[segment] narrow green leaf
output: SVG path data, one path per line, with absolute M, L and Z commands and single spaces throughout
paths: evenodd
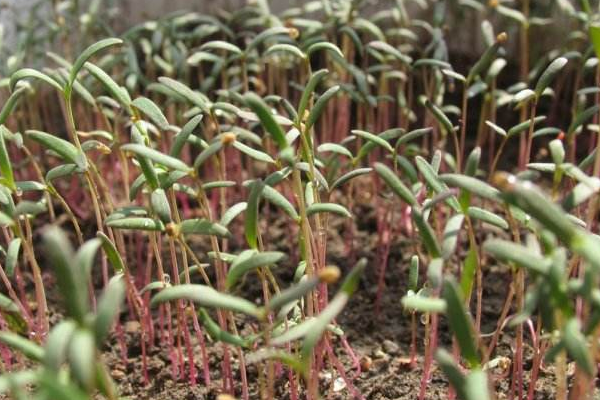
M 280 26 L 275 26 L 264 30 L 255 36 L 246 47 L 246 51 L 247 53 L 251 50 L 259 46 L 259 45 L 267 40 L 277 36 L 284 35 L 289 36 L 291 32 L 291 29 L 286 27 Z
M 586 339 L 581 332 L 581 327 L 579 321 L 575 318 L 571 318 L 566 323 L 563 329 L 563 342 L 568 353 L 575 361 L 578 367 L 582 369 L 590 378 L 594 373 L 594 364 L 590 356 L 590 351 Z
M 229 269 L 226 279 L 226 286 L 229 290 L 236 284 L 243 275 L 252 270 L 254 270 L 260 267 L 266 267 L 278 263 L 286 257 L 285 253 L 279 252 L 272 252 L 269 251 L 265 252 L 258 252 L 246 253 L 246 256 L 238 256 Z
M 107 226 L 117 229 L 135 230 L 150 231 L 165 231 L 165 226 L 161 221 L 150 218 L 136 217 L 129 217 L 127 218 L 117 219 L 106 222 Z
M 128 112 L 131 104 L 131 100 L 128 93 L 125 89 L 121 87 L 105 72 L 100 68 L 90 62 L 86 62 L 85 67 L 91 75 L 95 77 L 116 100 L 117 100 Z
M 324 143 L 320 145 L 319 145 L 317 149 L 317 151 L 321 153 L 326 152 L 332 152 L 338 154 L 343 155 L 351 159 L 353 158 L 353 156 L 351 152 L 345 147 L 341 145 L 333 143 Z
M 115 274 L 120 274 L 124 273 L 125 269 L 125 265 L 114 243 L 103 232 L 97 231 L 96 237 L 100 239 L 102 243 L 102 247 L 108 259 L 114 270 Z
M 545 70 L 539 78 L 535 87 L 535 94 L 538 99 L 547 87 L 549 86 L 553 79 L 557 76 L 567 63 L 568 59 L 563 57 L 559 57 L 550 63 L 550 64 Z
M 449 219 L 445 226 L 443 234 L 442 249 L 442 259 L 447 260 L 455 253 L 459 235 L 464 221 L 464 215 L 460 214 L 456 214 Z
M 28 85 L 26 86 L 22 86 L 16 89 L 8 98 L 0 110 L 0 125 L 4 124 L 18 103 L 22 95 L 27 91 L 31 89 Z
M 71 69 L 68 83 L 70 87 L 75 80 L 79 72 L 83 67 L 87 61 L 89 59 L 96 53 L 108 47 L 119 44 L 123 43 L 122 39 L 114 38 L 108 38 L 99 41 L 91 45 L 83 51 L 74 63 Z
M 419 171 L 425 180 L 429 187 L 437 194 L 438 194 L 450 191 L 447 186 L 444 182 L 440 180 L 436 171 L 433 166 L 426 161 L 423 157 L 417 156 L 415 159 L 416 165 Z M 445 202 L 452 207 L 455 211 L 459 211 L 461 209 L 459 204 L 455 196 L 450 196 Z
M 245 218 L 245 235 L 248 245 L 253 249 L 258 249 L 258 244 L 257 240 L 258 232 L 258 222 L 259 204 L 265 184 L 261 180 L 256 180 L 251 184 Z
M 240 202 L 230 207 L 223 215 L 220 220 L 219 224 L 225 227 L 227 227 L 231 222 L 236 217 L 246 210 L 247 206 L 247 202 Z
M 251 344 L 251 340 L 245 339 L 237 335 L 232 334 L 226 331 L 221 329 L 219 325 L 213 320 L 210 317 L 207 312 L 204 308 L 199 308 L 198 313 L 199 319 L 202 324 L 206 329 L 208 333 L 213 340 L 218 341 L 240 347 L 244 348 L 248 348 Z
M 158 79 L 160 83 L 161 83 L 183 98 L 190 103 L 198 107 L 206 113 L 210 113 L 210 109 L 205 98 L 199 93 L 194 91 L 184 84 L 177 81 L 171 78 L 167 77 L 159 77 Z
M 154 212 L 160 219 L 163 223 L 167 223 L 171 221 L 171 211 L 169 201 L 165 192 L 162 188 L 158 188 L 152 191 L 150 201 L 152 208 Z
M 391 45 L 383 41 L 376 41 L 368 42 L 367 46 L 389 55 L 405 64 L 410 65 L 412 61 L 410 57 L 404 54 L 399 50 Z
M 486 373 L 478 368 L 474 370 L 467 374 L 465 382 L 465 390 L 466 392 L 464 400 L 490 400 L 490 390 L 488 384 L 488 377 Z
M 48 398 L 57 399 L 82 400 L 86 400 L 90 397 L 85 391 L 81 389 L 71 380 L 63 381 L 57 378 L 55 373 L 43 372 L 38 375 L 37 383 L 44 388 L 44 393 Z
M 447 310 L 448 322 L 451 329 L 455 336 L 461 351 L 462 356 L 466 359 L 470 367 L 478 367 L 480 364 L 476 341 L 474 334 L 472 321 L 465 308 L 464 301 L 461 296 L 460 289 L 457 284 L 453 279 L 445 279 L 443 286 L 442 296 L 447 301 Z
M 198 155 L 194 161 L 193 167 L 196 171 L 207 160 L 212 156 L 216 154 L 220 151 L 223 146 L 222 140 L 215 140 Z
M 393 147 L 385 140 L 379 136 L 373 134 L 365 131 L 359 130 L 352 130 L 351 133 L 356 136 L 360 137 L 364 139 L 372 142 L 382 147 L 390 152 L 394 151 Z
M 263 99 L 253 92 L 249 92 L 244 95 L 243 98 L 246 103 L 250 108 L 258 117 L 261 123 L 267 132 L 269 132 L 275 142 L 281 151 L 289 146 L 285 137 L 285 132 L 275 119 L 269 108 L 266 104 Z
M 477 252 L 475 248 L 471 246 L 464 261 L 462 271 L 460 283 L 461 290 L 465 297 L 470 298 L 471 293 L 475 276 L 477 270 L 478 264 Z
M 600 24 L 596 21 L 589 24 L 589 34 L 594 50 L 596 57 L 600 59 Z M 587 5 L 587 13 L 590 14 L 590 9 L 588 0 L 582 1 L 582 3 Z
M 262 54 L 266 57 L 270 56 L 276 53 L 286 53 L 294 57 L 296 57 L 302 60 L 306 59 L 307 57 L 302 51 L 301 49 L 294 45 L 282 43 L 278 43 L 271 46 Z
M 64 177 L 71 176 L 78 171 L 78 166 L 75 164 L 64 164 L 53 168 L 49 170 L 45 177 L 45 182 L 51 182 L 57 179 Z
M 562 206 L 566 211 L 570 211 L 587 200 L 600 191 L 600 180 L 594 179 L 591 184 L 587 182 L 582 182 L 577 184 L 569 194 L 563 199 Z
M 18 82 L 24 79 L 37 79 L 42 81 L 54 87 L 61 93 L 63 92 L 63 88 L 58 82 L 47 75 L 34 69 L 28 68 L 24 68 L 15 72 L 11 75 L 9 84 L 10 90 L 14 92 L 16 86 Z
M 314 105 L 310 110 L 308 117 L 306 121 L 305 128 L 308 131 L 316 122 L 325 109 L 325 107 L 328 102 L 339 90 L 341 87 L 337 85 L 330 88 L 321 95 L 317 100 Z
M 274 164 L 275 160 L 270 156 L 266 153 L 252 148 L 238 141 L 233 142 L 233 147 L 252 158 L 258 161 Z
M 468 214 L 471 218 L 479 220 L 505 230 L 509 228 L 508 222 L 503 218 L 495 214 L 490 211 L 477 207 L 472 206 L 468 208 Z
M 186 123 L 178 134 L 174 137 L 172 146 L 169 155 L 175 158 L 179 158 L 184 145 L 196 129 L 200 123 L 203 117 L 201 113 L 192 118 Z
M 450 133 L 454 132 L 454 128 L 450 120 L 442 110 L 436 105 L 432 103 L 429 99 L 425 99 L 424 104 L 426 107 L 432 114 L 438 122 L 446 131 L 446 132 Z
M 345 58 L 342 52 L 335 44 L 328 42 L 318 42 L 309 46 L 306 51 L 307 55 L 310 57 L 314 52 L 322 50 L 328 51 L 341 58 Z
M 435 298 L 431 298 L 413 294 L 402 297 L 401 302 L 404 308 L 413 311 L 424 313 L 442 313 L 446 312 L 446 301 L 442 299 Z
M 56 371 L 60 369 L 67 358 L 67 352 L 71 338 L 77 327 L 76 323 L 71 320 L 63 320 L 54 327 L 53 327 L 48 336 L 44 349 L 44 365 L 48 368 Z
M 419 257 L 416 255 L 412 255 L 409 270 L 408 289 L 416 293 L 418 289 L 419 271 Z
M 359 168 L 348 172 L 341 176 L 333 182 L 330 186 L 330 192 L 334 190 L 335 188 L 339 187 L 350 180 L 354 178 L 362 175 L 369 174 L 372 170 L 372 168 Z
M 547 273 L 550 267 L 550 260 L 542 257 L 530 249 L 518 244 L 512 242 L 499 239 L 489 239 L 484 244 L 483 249 L 497 259 L 506 262 L 510 262 L 534 272 L 543 274 Z
M 151 100 L 145 97 L 138 97 L 130 104 L 134 107 L 149 117 L 152 122 L 158 126 L 161 130 L 165 130 L 169 129 L 169 123 L 159 107 Z
M 361 277 L 368 264 L 368 260 L 364 257 L 359 260 L 348 274 L 344 279 L 339 290 L 340 294 L 342 292 L 350 296 L 357 290 L 360 282 Z
M 234 181 L 212 181 L 214 182 L 209 182 L 202 185 L 203 190 L 207 191 L 209 190 L 223 188 L 235 187 L 238 184 Z
M 15 333 L 4 331 L 0 331 L 0 341 L 6 345 L 20 352 L 25 356 L 30 359 L 34 361 L 42 361 L 44 357 L 44 351 L 42 347 L 31 341 Z
M 42 183 L 34 181 L 18 181 L 20 182 L 15 182 L 16 189 L 22 192 L 42 192 L 47 191 L 48 187 Z
M 151 305 L 152 307 L 165 302 L 182 299 L 191 301 L 203 307 L 229 310 L 260 318 L 261 314 L 260 309 L 251 302 L 242 298 L 219 292 L 212 288 L 207 286 L 194 284 L 184 284 L 165 288 L 152 298 Z
M 436 258 L 441 256 L 441 250 L 438 242 L 436 238 L 433 230 L 429 224 L 424 218 L 422 212 L 416 207 L 412 207 L 412 217 L 415 224 L 419 231 L 419 235 L 427 251 L 431 256 L 431 257 Z
M 298 221 L 300 217 L 299 216 L 293 204 L 288 201 L 288 199 L 277 190 L 272 187 L 268 185 L 265 185 L 262 192 L 261 196 L 271 203 L 275 205 L 280 208 L 295 221 Z
M 243 53 L 241 49 L 235 45 L 225 41 L 219 40 L 215 40 L 204 43 L 200 48 L 202 50 L 220 50 L 233 53 L 237 55 L 242 55 Z
M 68 356 L 71 372 L 78 383 L 88 391 L 92 390 L 94 386 L 95 374 L 95 362 L 96 346 L 93 334 L 87 329 L 79 328 L 73 334 L 69 345 Z
M 355 165 L 364 158 L 379 145 L 375 142 L 368 139 L 365 144 L 360 148 L 354 160 Z M 385 141 L 393 140 L 397 138 L 405 132 L 402 128 L 393 128 L 380 133 L 376 136 Z
M 107 336 L 116 318 L 119 313 L 125 297 L 125 284 L 123 275 L 114 275 L 107 285 L 102 296 L 99 301 L 93 327 L 96 343 L 103 343 Z
M 189 219 L 181 222 L 179 226 L 181 233 L 185 235 L 191 234 L 206 235 L 212 235 L 222 237 L 229 237 L 230 235 L 229 231 L 223 226 L 217 223 L 211 222 L 205 219 Z
M 307 108 L 310 100 L 316 87 L 329 72 L 327 69 L 322 69 L 313 73 L 310 77 L 303 92 L 298 108 L 298 118 L 302 119 Z
M 15 303 L 8 297 L 0 293 L 0 311 L 4 311 L 12 313 L 18 313 L 19 309 L 16 303 Z
M 378 162 L 374 164 L 374 169 L 398 197 L 409 205 L 414 206 L 418 204 L 416 198 L 409 188 L 405 186 L 391 169 L 384 164 Z
M 455 364 L 453 356 L 445 350 L 441 348 L 438 348 L 435 356 L 440 368 L 456 392 L 458 398 L 462 400 L 476 400 L 467 397 L 466 386 L 466 381 L 465 377 L 461 371 L 460 367 Z
M 597 115 L 600 110 L 600 105 L 594 105 L 578 113 L 569 126 L 567 133 L 569 135 L 573 134 L 579 127 L 583 125 L 594 116 Z
M 286 305 L 295 301 L 306 295 L 315 288 L 320 281 L 317 277 L 302 279 L 300 282 L 280 292 L 272 297 L 267 306 L 268 309 L 276 311 L 282 308 Z
M 564 211 L 557 205 L 548 199 L 539 189 L 529 182 L 520 182 L 511 176 L 498 175 L 496 180 L 497 184 L 501 186 L 503 192 L 503 196 L 508 202 L 517 206 L 544 225 L 548 229 L 555 233 L 560 239 L 569 245 L 578 236 L 576 227 L 569 219 Z
M 438 176 L 439 179 L 451 187 L 457 187 L 483 198 L 486 199 L 498 202 L 500 201 L 500 192 L 496 189 L 488 184 L 476 178 L 458 174 L 443 174 Z
M 395 146 L 393 147 L 397 148 L 402 145 L 408 143 L 413 140 L 430 133 L 434 130 L 430 127 L 426 128 L 422 128 L 413 130 L 407 133 L 402 135 L 396 142 Z
M 39 143 L 47 149 L 51 150 L 67 161 L 77 165 L 81 168 L 82 166 L 82 156 L 74 145 L 67 141 L 45 132 L 34 130 L 28 130 L 26 133 L 28 137 Z M 84 167 L 87 167 L 87 162 L 85 162 Z M 83 160 L 85 160 L 85 156 L 83 156 Z
M 503 42 L 506 38 L 506 34 L 500 34 L 494 43 L 489 47 L 486 50 L 483 54 L 470 70 L 468 75 L 466 79 L 466 85 L 469 86 L 474 80 L 478 76 L 488 69 L 491 63 L 496 56 Z
M 15 181 L 12 166 L 6 145 L 5 140 L 5 134 L 6 128 L 0 124 L 0 171 L 2 182 L 6 186 L 12 191 L 16 191 Z
M 96 260 L 96 256 L 101 244 L 100 239 L 95 238 L 85 242 L 76 252 L 73 262 L 73 269 L 80 277 L 80 281 L 87 282 L 90 278 L 93 267 Z
M 18 262 L 21 245 L 21 238 L 14 238 L 10 243 L 7 250 L 6 255 L 6 260 L 5 271 L 7 276 L 12 278 Z
M 314 320 L 310 321 L 312 323 L 304 338 L 301 350 L 302 360 L 308 360 L 311 354 L 321 337 L 323 333 L 334 318 L 343 310 L 349 299 L 349 294 L 340 291 L 328 304 Z M 296 326 L 297 327 L 303 324 L 301 324 Z
M 87 294 L 87 280 L 75 268 L 73 261 L 75 257 L 74 253 L 65 233 L 57 227 L 51 227 L 44 232 L 43 237 L 43 241 L 46 254 L 50 263 L 54 268 L 58 287 L 64 299 L 64 305 L 67 311 L 67 314 L 79 322 L 83 322 L 89 306 Z
M 10 226 L 14 225 L 14 222 L 12 218 L 4 212 L 0 211 L 0 226 L 7 227 L 5 226 Z
M 486 119 L 485 124 L 497 133 L 502 136 L 505 137 L 508 135 L 507 131 L 498 125 L 490 121 L 487 121 Z
M 343 206 L 339 204 L 333 203 L 314 203 L 307 207 L 306 212 L 309 217 L 315 214 L 320 213 L 330 213 L 337 214 L 344 217 L 348 218 L 352 218 L 352 214 Z
M 182 161 L 178 159 L 162 153 L 154 149 L 153 149 L 141 144 L 131 143 L 121 146 L 121 150 L 128 151 L 140 156 L 145 157 L 152 161 L 171 169 L 189 173 L 192 169 Z

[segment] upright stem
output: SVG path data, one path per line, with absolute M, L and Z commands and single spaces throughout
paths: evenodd
M 537 109 L 537 100 L 534 100 L 531 105 L 530 118 L 530 125 L 528 130 L 527 139 L 527 147 L 526 145 L 524 164 L 522 165 L 522 169 L 526 168 L 527 165 L 530 161 L 533 141 L 534 125 Z
M 527 83 L 529 70 L 529 23 L 522 23 L 520 31 L 520 44 L 519 48 L 520 52 L 520 78 L 522 82 Z M 525 158 L 525 154 L 527 143 L 527 138 L 521 134 L 520 138 L 519 155 L 519 170 L 525 169 L 524 168 L 523 162 Z M 526 20 L 529 18 L 529 10 L 530 0 L 521 0 L 521 11 Z M 520 122 L 524 122 L 527 117 L 527 112 L 525 108 L 521 109 Z
M 38 334 L 35 340 L 41 343 L 49 331 L 48 311 L 44 285 L 41 270 L 35 256 L 35 252 L 31 242 L 22 231 L 20 224 L 15 224 L 15 233 L 21 240 L 24 252 L 32 269 L 34 283 L 38 310 L 37 313 L 38 326 L 36 330 Z M 29 222 L 25 219 L 25 224 L 27 228 L 29 226 Z
M 462 110 L 461 119 L 461 124 L 460 143 L 457 156 L 457 164 L 456 168 L 458 173 L 460 173 L 462 169 L 462 165 L 463 157 L 465 151 L 466 133 L 467 120 L 468 108 L 468 89 L 466 83 L 463 89 L 462 103 L 461 112 Z

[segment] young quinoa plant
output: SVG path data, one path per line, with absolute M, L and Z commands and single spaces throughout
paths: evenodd
M 96 260 L 96 254 L 102 244 L 100 239 L 93 239 L 87 242 L 75 253 L 72 249 L 64 232 L 55 227 L 49 227 L 44 234 L 44 243 L 48 257 L 54 266 L 58 284 L 64 296 L 64 306 L 68 317 L 52 328 L 43 346 L 12 332 L 0 332 L 0 341 L 22 353 L 34 363 L 40 363 L 39 367 L 29 369 L 3 375 L 0 379 L 0 393 L 10 393 L 15 399 L 25 395 L 29 384 L 36 388 L 27 394 L 40 398 L 47 396 L 84 399 L 99 393 L 111 400 L 118 399 L 117 389 L 102 358 L 99 348 L 107 337 L 112 325 L 117 317 L 125 294 L 125 286 L 121 273 L 113 276 L 99 301 L 96 313 L 90 311 L 89 295 L 86 284 Z

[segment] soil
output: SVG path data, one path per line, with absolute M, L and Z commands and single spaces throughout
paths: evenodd
M 411 318 L 400 305 L 400 299 L 406 291 L 407 260 L 411 255 L 407 238 L 398 238 L 392 243 L 388 266 L 385 275 L 385 287 L 377 315 L 375 303 L 377 295 L 377 261 L 374 257 L 378 245 L 377 235 L 373 234 L 376 224 L 373 207 L 364 205 L 357 215 L 362 215 L 355 242 L 362 244 L 357 250 L 356 258 L 367 257 L 372 267 L 366 272 L 361 286 L 337 321 L 344 330 L 345 336 L 362 364 L 361 374 L 356 378 L 350 360 L 339 340 L 335 340 L 336 352 L 353 378 L 352 382 L 365 399 L 372 400 L 416 399 L 421 385 L 424 325 L 418 322 L 418 357 L 414 366 L 410 363 L 411 331 Z M 150 385 L 144 385 L 141 373 L 141 354 L 136 325 L 129 325 L 131 332 L 126 333 L 129 351 L 127 365 L 123 365 L 115 337 L 111 342 L 106 357 L 123 395 L 133 399 L 165 400 L 170 399 L 214 399 L 221 391 L 220 371 L 221 345 L 208 344 L 212 385 L 207 388 L 199 377 L 198 385 L 191 387 L 187 378 L 175 382 L 172 377 L 168 352 L 158 347 L 151 348 L 149 356 Z M 494 332 L 512 277 L 507 268 L 490 267 L 485 272 L 482 332 Z M 351 399 L 352 395 L 340 379 L 331 379 L 332 373 L 322 373 L 322 393 L 326 399 Z M 344 227 L 338 223 L 330 233 L 331 243 L 329 247 L 331 262 L 340 266 L 348 262 L 342 239 Z M 425 397 L 429 400 L 447 398 L 448 382 L 434 366 Z M 553 398 L 554 378 L 551 369 L 543 368 L 537 383 L 536 400 Z M 269 240 L 281 244 L 280 248 L 286 249 L 287 221 L 275 219 L 269 226 Z M 507 398 L 510 384 L 510 366 L 507 370 L 495 370 L 497 377 L 493 383 L 498 399 Z M 513 331 L 507 331 L 501 335 L 496 352 L 498 356 L 510 356 Z M 278 380 L 277 399 L 289 399 L 287 375 L 282 374 Z M 451 349 L 451 338 L 443 317 L 440 322 L 440 345 Z M 249 366 L 250 398 L 259 399 L 255 368 Z M 197 345 L 195 357 L 197 370 L 201 375 L 200 355 Z M 531 366 L 531 348 L 526 347 L 527 369 Z M 236 360 L 233 373 L 238 373 Z M 257 299 L 261 294 L 255 289 Z
M 354 211 L 359 215 L 356 238 L 356 258 L 365 257 L 369 258 L 369 267 L 364 276 L 360 288 L 337 320 L 357 357 L 361 360 L 362 372 L 356 377 L 351 360 L 338 337 L 333 340 L 335 350 L 357 390 L 368 400 L 386 400 L 417 399 L 422 378 L 424 326 L 417 317 L 418 343 L 416 363 L 411 364 L 411 315 L 406 313 L 399 301 L 406 292 L 408 258 L 412 256 L 409 239 L 401 236 L 392 238 L 388 266 L 385 273 L 385 289 L 382 294 L 378 314 L 375 303 L 378 292 L 378 264 L 376 256 L 379 244 L 376 232 L 376 218 L 371 199 L 363 199 Z M 117 336 L 114 332 L 103 350 L 103 354 L 122 396 L 132 399 L 173 400 L 214 400 L 221 391 L 221 362 L 223 351 L 222 345 L 207 341 L 207 351 L 210 369 L 211 384 L 207 387 L 203 381 L 200 347 L 193 334 L 195 367 L 198 375 L 198 383 L 192 387 L 187 377 L 188 367 L 186 362 L 184 377 L 173 379 L 171 359 L 165 346 L 156 345 L 149 348 L 147 357 L 149 384 L 144 384 L 139 323 L 129 321 L 125 312 L 121 324 L 127 348 L 126 363 L 123 359 Z M 511 280 L 511 273 L 507 268 L 486 264 L 484 272 L 484 285 L 482 319 L 482 333 L 494 332 Z M 345 225 L 341 222 L 333 222 L 329 235 L 329 262 L 347 270 L 348 256 L 344 243 Z M 342 380 L 325 369 L 321 376 L 321 394 L 328 399 L 351 399 L 352 395 Z M 269 225 L 267 243 L 278 243 L 277 248 L 283 251 L 288 250 L 289 222 L 280 217 L 272 216 Z M 448 398 L 448 383 L 434 364 L 425 399 L 430 400 Z M 553 399 L 555 383 L 551 367 L 543 366 L 536 386 L 535 400 Z M 493 385 L 498 399 L 507 399 L 510 386 L 510 366 L 493 369 Z M 507 328 L 500 337 L 495 356 L 507 356 L 510 360 L 514 331 Z M 276 399 L 286 400 L 290 399 L 287 375 L 282 369 L 276 387 Z M 250 399 L 259 399 L 258 374 L 254 366 L 249 364 L 247 373 L 250 384 Z M 451 350 L 452 342 L 444 318 L 440 318 L 439 345 Z M 246 298 L 260 300 L 260 289 L 249 280 L 243 288 Z M 233 353 L 233 369 L 237 398 L 241 398 L 239 361 Z M 532 356 L 531 347 L 526 343 L 525 386 L 528 379 Z M 282 282 L 289 282 L 294 263 L 291 259 L 290 268 L 279 272 Z M 239 329 L 249 333 L 247 321 L 239 320 Z M 52 293 L 49 298 L 53 308 L 57 307 L 56 293 Z M 232 251 L 241 244 L 232 242 Z M 57 320 L 61 314 L 57 313 L 53 319 Z M 530 340 L 526 333 L 525 341 Z

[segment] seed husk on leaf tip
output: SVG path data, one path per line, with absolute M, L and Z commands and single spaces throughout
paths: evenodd
M 328 284 L 332 284 L 338 281 L 341 275 L 341 272 L 339 268 L 335 266 L 327 266 L 321 270 L 318 274 L 319 279 L 323 282 Z
M 221 138 L 221 141 L 224 146 L 230 145 L 234 143 L 236 139 L 236 135 L 235 134 L 231 132 L 226 132 L 228 133 L 224 133 Z
M 299 37 L 300 33 L 298 29 L 294 27 L 290 27 L 289 30 L 289 37 L 293 39 L 297 39 Z
M 168 223 L 165 227 L 165 230 L 168 235 L 172 237 L 178 237 L 180 233 L 180 228 L 178 224 L 171 222 L 172 223 Z

